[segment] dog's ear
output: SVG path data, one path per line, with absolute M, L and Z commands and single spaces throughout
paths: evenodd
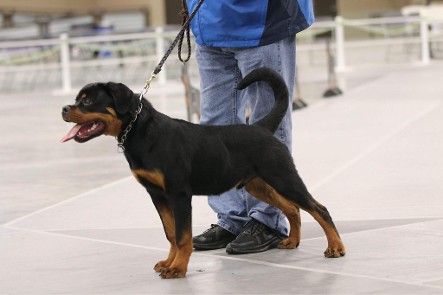
M 118 113 L 123 114 L 127 113 L 131 104 L 132 102 L 133 104 L 133 95 L 134 95 L 133 91 L 129 89 L 129 88 L 125 85 L 121 83 L 109 82 L 105 84 L 105 88 L 106 88 L 108 93 L 113 99 L 115 104 L 116 110 Z

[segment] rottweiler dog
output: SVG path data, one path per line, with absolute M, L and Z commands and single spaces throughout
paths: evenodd
M 73 139 L 78 142 L 82 143 L 103 134 L 113 136 L 124 146 L 124 154 L 134 177 L 144 186 L 151 197 L 161 219 L 167 239 L 170 243 L 170 250 L 167 258 L 158 262 L 153 269 L 163 278 L 185 277 L 190 256 L 193 250 L 191 226 L 191 199 L 193 195 L 217 195 L 235 187 L 244 188 L 255 197 L 282 210 L 290 224 L 290 235 L 281 241 L 279 249 L 292 249 L 298 247 L 300 240 L 300 208 L 310 213 L 323 229 L 327 237 L 328 245 L 324 254 L 327 258 L 345 256 L 345 248 L 327 209 L 312 197 L 298 174 L 289 151 L 286 146 L 273 136 L 287 110 L 289 102 L 288 91 L 284 81 L 278 73 L 266 68 L 258 68 L 247 75 L 238 85 L 238 89 L 243 89 L 254 82 L 263 81 L 269 84 L 273 91 L 275 99 L 274 107 L 265 117 L 252 125 L 206 126 L 171 118 L 159 112 L 146 100 L 121 83 L 97 83 L 89 84 L 82 88 L 76 98 L 75 104 L 63 107 L 62 116 L 65 121 L 76 123 L 75 127 L 62 139 L 63 142 Z

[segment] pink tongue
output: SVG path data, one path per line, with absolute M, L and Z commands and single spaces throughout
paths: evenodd
M 77 124 L 71 129 L 67 135 L 66 135 L 60 140 L 62 143 L 70 140 L 75 137 L 75 136 L 83 125 L 81 124 Z

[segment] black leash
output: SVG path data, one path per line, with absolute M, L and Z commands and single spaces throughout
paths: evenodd
M 189 61 L 191 56 L 191 50 L 190 31 L 190 27 L 189 22 L 186 26 L 186 22 L 189 18 L 188 9 L 186 0 L 182 0 L 182 11 L 178 14 L 182 16 L 182 27 L 186 27 L 185 31 L 187 39 L 187 47 L 188 53 L 186 59 L 183 59 L 181 49 L 182 51 L 182 45 L 184 37 L 183 33 L 180 38 L 179 38 L 177 50 L 178 50 L 178 57 L 181 62 L 185 63 Z
M 188 11 L 186 3 L 186 0 L 182 1 L 183 8 L 180 14 L 183 18 L 182 27 L 178 34 L 161 60 L 150 76 L 146 81 L 144 87 L 143 87 L 139 97 L 140 103 L 137 109 L 134 117 L 122 133 L 120 140 L 117 136 L 116 139 L 118 142 L 118 152 L 124 152 L 125 150 L 124 144 L 126 140 L 127 136 L 141 111 L 143 106 L 142 101 L 143 97 L 147 92 L 153 79 L 160 73 L 164 64 L 171 53 L 177 44 L 179 44 L 178 53 L 178 57 L 181 62 L 188 62 L 191 56 L 190 31 L 190 23 L 193 18 L 196 14 L 198 10 L 201 6 L 205 0 L 200 0 L 194 9 L 192 13 L 188 17 Z M 181 50 L 185 32 L 187 36 L 188 49 L 188 53 L 186 59 L 183 59 Z
M 145 84 L 141 92 L 140 101 L 143 96 L 148 90 L 152 81 L 161 71 L 164 64 L 171 53 L 177 44 L 179 42 L 179 49 L 178 56 L 180 61 L 185 62 L 189 61 L 191 55 L 190 32 L 190 23 L 198 11 L 202 4 L 203 4 L 204 0 L 200 0 L 194 9 L 192 13 L 188 17 L 188 11 L 186 3 L 186 0 L 182 0 L 183 8 L 180 13 L 183 17 L 182 27 L 178 34 L 159 63 L 152 73 L 150 77 L 147 79 Z M 183 61 L 181 54 L 181 49 L 185 32 L 186 31 L 187 36 L 188 50 L 188 54 L 187 58 Z
M 193 18 L 196 14 L 198 10 L 201 6 L 205 0 L 200 0 L 189 17 L 187 15 L 187 9 L 186 0 L 183 0 L 183 9 L 180 14 L 184 17 L 183 18 L 182 28 L 169 48 L 162 59 L 154 70 L 153 74 L 156 75 L 160 72 L 165 62 L 179 41 L 179 57 L 180 61 L 185 62 L 189 60 L 191 54 L 190 45 L 190 23 Z M 181 48 L 184 36 L 185 31 L 187 32 L 188 52 L 187 60 L 183 60 L 181 56 Z

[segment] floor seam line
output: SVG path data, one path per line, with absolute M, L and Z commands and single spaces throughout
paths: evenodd
M 283 268 L 295 270 L 306 271 L 317 273 L 329 274 L 333 275 L 350 277 L 364 279 L 402 284 L 419 287 L 423 287 L 435 289 L 443 290 L 443 287 L 419 283 L 413 283 L 397 280 L 387 279 L 366 275 L 361 275 L 349 273 L 337 272 L 327 270 L 312 268 L 279 264 L 264 261 L 260 261 L 242 258 L 227 256 L 223 256 L 211 254 L 199 253 L 194 252 L 193 255 L 196 256 L 216 258 L 221 259 L 235 261 L 239 261 L 266 266 L 279 268 Z M 7 227 L 9 229 L 26 231 L 38 234 L 43 234 L 66 238 L 74 239 L 92 242 L 102 243 L 119 246 L 137 248 L 139 249 L 152 250 L 163 252 L 167 252 L 170 250 L 161 248 L 155 247 L 137 245 L 133 244 L 116 242 L 91 238 L 67 235 L 49 232 Z
M 404 130 L 410 125 L 417 121 L 427 114 L 431 112 L 437 108 L 442 104 L 442 101 L 437 101 L 432 104 L 428 107 L 423 110 L 413 117 L 402 123 L 396 128 L 392 131 L 386 134 L 377 140 L 366 149 L 337 169 L 321 180 L 310 187 L 310 190 L 313 192 L 317 190 L 322 186 L 341 173 L 360 161 L 367 156 L 391 139 Z
M 7 227 L 31 217 L 38 214 L 68 203 L 89 195 L 90 194 L 105 188 L 109 187 L 118 183 L 133 178 L 130 176 L 128 176 L 117 180 L 98 187 L 80 194 L 64 200 L 55 204 L 42 208 L 15 219 L 4 224 L 2 225 Z

